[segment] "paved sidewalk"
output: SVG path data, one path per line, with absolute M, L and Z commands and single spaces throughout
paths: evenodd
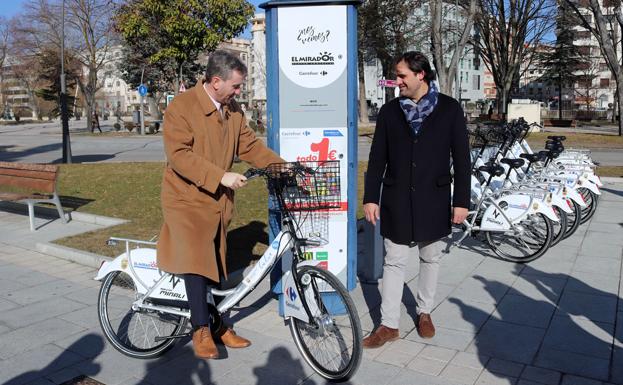
M 362 365 L 350 384 L 396 385 L 475 384 L 558 385 L 623 384 L 623 288 L 622 284 L 623 216 L 623 182 L 608 183 L 604 186 L 598 209 L 593 219 L 580 227 L 576 234 L 548 251 L 545 256 L 527 265 L 515 265 L 487 257 L 488 250 L 477 244 L 454 251 L 443 260 L 436 306 L 432 316 L 437 328 L 437 336 L 429 341 L 420 339 L 414 329 L 414 295 L 417 282 L 417 263 L 412 264 L 403 300 L 401 334 L 403 338 L 380 349 L 365 351 Z M 230 315 L 239 333 L 251 339 L 254 345 L 247 349 L 222 351 L 225 359 L 206 361 L 194 359 L 191 346 L 185 339 L 161 359 L 145 361 L 130 359 L 120 354 L 105 342 L 97 320 L 96 304 L 99 282 L 93 281 L 94 269 L 36 252 L 35 243 L 98 227 L 76 221 L 64 225 L 53 219 L 34 234 L 28 231 L 27 216 L 0 211 L 0 384 L 61 384 L 80 375 L 86 375 L 107 385 L 126 384 L 324 384 L 302 360 L 283 321 L 276 313 L 276 303 L 268 293 L 268 284 L 261 285 L 244 303 L 247 307 Z M 380 319 L 378 285 L 361 285 L 352 292 L 366 335 Z

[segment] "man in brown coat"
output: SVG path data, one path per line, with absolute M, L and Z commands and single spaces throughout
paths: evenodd
M 165 112 L 164 123 L 164 144 L 167 160 L 164 172 L 161 196 L 164 220 L 157 248 L 158 267 L 162 270 L 184 276 L 193 327 L 193 344 L 196 356 L 203 358 L 218 358 L 218 352 L 212 335 L 228 347 L 245 347 L 250 345 L 249 341 L 235 334 L 232 329 L 210 330 L 208 307 L 206 299 L 208 287 L 216 285 L 222 277 L 227 277 L 226 249 L 226 231 L 232 217 L 234 204 L 234 190 L 246 185 L 246 177 L 230 171 L 235 155 L 256 167 L 263 167 L 283 160 L 263 144 L 249 127 L 241 109 L 233 98 L 239 94 L 247 72 L 245 65 L 237 58 L 225 52 L 217 51 L 210 56 L 207 66 L 205 80 L 187 92 L 176 96 Z

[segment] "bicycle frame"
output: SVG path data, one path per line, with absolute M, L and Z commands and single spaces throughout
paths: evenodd
M 157 243 L 130 239 L 112 237 L 110 241 L 120 241 L 126 243 L 126 252 L 120 255 L 110 262 L 103 262 L 94 280 L 102 280 L 110 273 L 116 271 L 122 271 L 130 276 L 141 296 L 131 305 L 134 310 L 144 309 L 173 314 L 189 318 L 190 310 L 171 306 L 157 304 L 158 300 L 175 301 L 182 304 L 187 301 L 185 289 L 182 278 L 158 269 L 156 263 L 156 248 L 139 248 L 131 249 L 130 244 L 153 246 Z M 224 298 L 217 307 L 219 313 L 226 312 L 236 305 L 253 290 L 266 276 L 290 248 L 295 254 L 299 253 L 296 238 L 292 236 L 292 230 L 289 225 L 278 234 L 262 256 L 251 270 L 236 287 L 228 290 L 223 290 L 212 289 L 210 294 Z M 296 267 L 302 265 L 315 265 L 318 261 L 305 261 L 298 263 L 298 256 L 292 259 L 292 270 L 286 270 L 282 280 L 285 293 L 292 293 L 285 296 L 284 318 L 295 317 L 307 323 L 316 312 L 317 306 L 310 296 L 306 294 L 306 302 L 301 301 L 300 294 L 306 292 L 299 287 L 296 272 Z M 288 217 L 283 222 L 287 225 Z

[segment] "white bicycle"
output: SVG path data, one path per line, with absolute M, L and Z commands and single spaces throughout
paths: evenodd
M 354 304 L 343 284 L 330 272 L 316 266 L 318 261 L 304 260 L 304 247 L 316 247 L 326 243 L 326 236 L 313 229 L 313 215 L 339 208 L 341 199 L 340 188 L 339 161 L 274 164 L 264 169 L 250 169 L 245 174 L 249 179 L 258 176 L 266 178 L 269 189 L 282 214 L 282 229 L 252 269 L 235 288 L 223 291 L 212 289 L 207 300 L 214 296 L 224 297 L 217 307 L 210 306 L 213 325 L 217 329 L 222 323 L 220 314 L 234 307 L 249 294 L 283 257 L 291 259 L 290 269 L 284 269 L 282 284 L 284 296 L 284 317 L 288 322 L 295 344 L 306 362 L 320 375 L 329 381 L 345 381 L 354 375 L 360 363 L 362 354 L 360 321 Z M 101 266 L 96 277 L 102 283 L 98 300 L 98 315 L 103 332 L 110 343 L 120 352 L 130 357 L 146 359 L 163 355 L 181 337 L 187 336 L 190 316 L 183 278 L 157 269 L 155 243 L 121 238 L 111 238 L 111 242 L 126 242 L 126 252 Z

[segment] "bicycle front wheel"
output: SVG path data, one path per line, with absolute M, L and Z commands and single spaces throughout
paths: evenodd
M 567 225 L 567 229 L 563 237 L 565 239 L 571 236 L 578 228 L 580 224 L 581 214 L 581 208 L 578 203 L 568 198 L 567 197 L 567 202 L 569 206 L 574 212 L 567 214 L 567 219 L 568 221 Z
M 135 358 L 145 359 L 157 357 L 163 354 L 173 346 L 175 339 L 167 339 L 160 341 L 156 341 L 156 337 L 168 337 L 179 334 L 185 329 L 188 319 L 182 316 L 147 310 L 133 310 L 132 305 L 140 297 L 134 283 L 129 275 L 121 271 L 116 271 L 107 275 L 102 284 L 98 299 L 98 317 L 104 334 L 113 347 L 125 355 Z
M 497 254 L 499 258 L 508 261 L 520 263 L 524 263 L 532 261 L 543 255 L 548 249 L 551 244 L 553 231 L 551 222 L 544 214 L 538 213 L 533 215 L 529 215 L 518 224 L 513 224 L 511 230 L 504 232 L 498 232 L 486 231 L 486 237 L 487 241 L 492 250 Z
M 307 323 L 292 317 L 289 323 L 295 344 L 305 360 L 319 375 L 330 381 L 345 381 L 352 377 L 358 368 L 362 355 L 362 335 L 360 321 L 355 306 L 347 291 L 340 281 L 331 273 L 313 266 L 304 266 L 299 268 L 298 273 L 301 280 L 301 286 L 306 293 L 300 298 L 310 304 L 311 309 L 317 308 L 313 315 L 313 319 Z
M 568 220 L 567 213 L 561 209 L 556 206 L 552 206 L 553 210 L 559 219 L 559 222 L 552 222 L 552 231 L 553 229 L 552 241 L 550 247 L 555 245 L 559 243 L 563 239 L 568 227 Z
M 581 215 L 580 224 L 582 224 L 589 220 L 594 214 L 597 206 L 598 196 L 593 192 L 587 188 L 583 187 L 576 189 L 582 196 L 587 206 L 581 209 Z

